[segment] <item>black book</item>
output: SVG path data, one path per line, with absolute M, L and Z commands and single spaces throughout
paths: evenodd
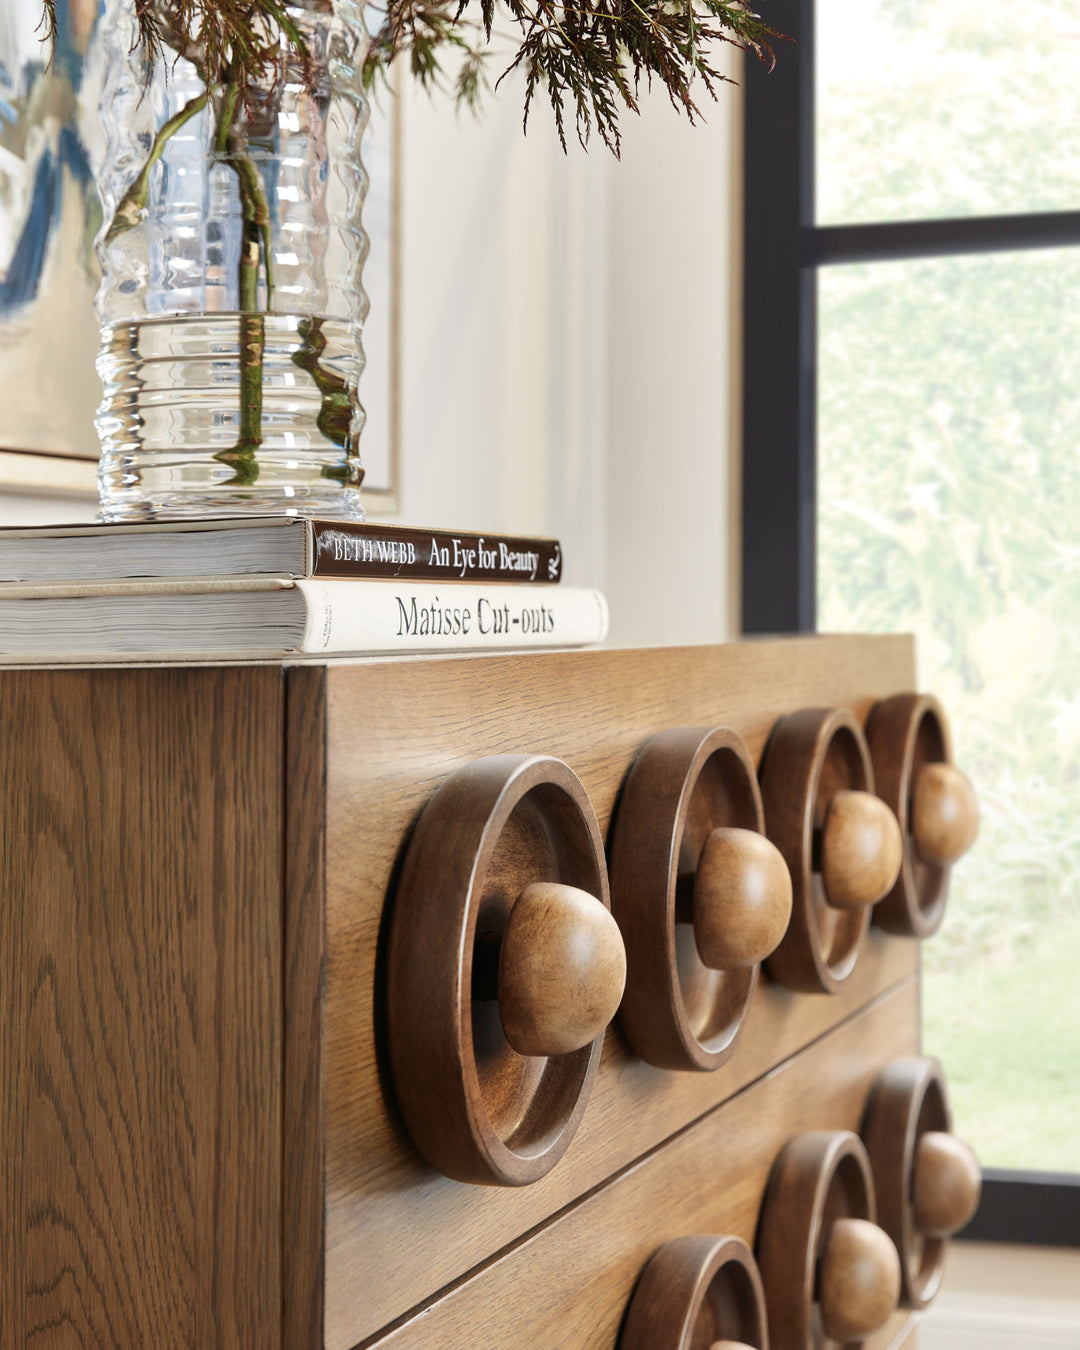
M 555 583 L 562 578 L 562 551 L 558 540 L 342 520 L 312 519 L 281 515 L 163 522 L 102 524 L 0 529 L 0 583 L 36 584 L 194 577 L 364 578 L 437 582 L 470 582 Z

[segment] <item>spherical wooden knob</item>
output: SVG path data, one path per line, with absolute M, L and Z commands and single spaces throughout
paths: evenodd
M 699 955 L 706 966 L 720 971 L 752 967 L 773 952 L 787 929 L 792 907 L 792 881 L 786 862 L 777 848 L 762 834 L 746 829 L 725 827 L 712 830 L 699 855 L 693 890 L 693 928 Z
M 891 890 L 899 873 L 903 854 L 903 842 L 896 817 L 884 802 L 868 792 L 847 790 L 837 792 L 830 800 L 825 816 L 821 849 L 821 869 L 826 901 L 835 908 L 849 910 L 875 904 Z
M 593 896 L 577 888 L 557 883 L 533 883 L 524 889 L 510 912 L 499 952 L 498 991 L 499 1011 L 506 1040 L 520 1055 L 553 1057 L 580 1049 L 600 1035 L 616 1013 L 623 994 L 626 974 L 625 951 L 619 929 L 609 911 Z
M 978 832 L 979 810 L 977 798 L 972 784 L 966 775 L 948 762 L 926 763 L 918 772 L 911 801 L 911 829 L 916 850 L 920 858 L 928 864 L 942 866 L 951 864 L 970 848 Z
M 727 1340 L 713 1342 L 710 1346 L 708 1350 L 753 1350 L 753 1347 L 748 1346 L 742 1342 L 736 1342 Z
M 887 1234 L 873 1223 L 858 1219 L 839 1219 L 832 1225 L 821 1262 L 819 1293 L 823 1329 L 829 1338 L 841 1341 L 860 1340 L 882 1327 L 897 1307 L 900 1290 L 901 1274 L 898 1252 Z
M 981 1193 L 981 1173 L 977 1158 L 966 1143 L 947 1132 L 929 1131 L 922 1134 L 917 1141 L 913 1169 L 913 1204 L 916 1227 L 927 1238 L 947 1238 L 965 1226 L 975 1214 Z

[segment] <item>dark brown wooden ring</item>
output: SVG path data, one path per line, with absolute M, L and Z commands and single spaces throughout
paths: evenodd
M 386 975 L 388 1049 L 396 1098 L 411 1139 L 430 1165 L 456 1181 L 523 1186 L 546 1175 L 565 1152 L 582 1116 L 600 1057 L 603 1036 L 573 1053 L 545 1058 L 519 1056 L 506 1042 L 496 1004 L 473 996 L 474 954 L 480 937 L 500 934 L 517 896 L 530 881 L 555 881 L 580 888 L 610 907 L 602 838 L 587 792 L 568 765 L 551 757 L 503 755 L 476 760 L 453 773 L 434 794 L 418 821 L 404 859 L 390 919 Z
M 870 1164 L 859 1137 L 848 1131 L 811 1131 L 793 1137 L 779 1154 L 769 1177 L 760 1215 L 756 1249 L 768 1312 L 769 1334 L 774 1350 L 811 1350 L 832 1342 L 826 1341 L 816 1303 L 818 1269 L 834 1221 L 847 1218 L 875 1221 L 875 1200 Z
M 873 1173 L 881 1226 L 890 1235 L 900 1254 L 902 1283 L 901 1297 L 906 1307 L 920 1310 L 934 1298 L 941 1284 L 947 1239 L 923 1237 L 915 1225 L 912 1198 L 912 1184 L 916 1146 L 921 1135 L 929 1131 L 951 1132 L 951 1115 L 941 1063 L 931 1057 L 912 1057 L 893 1061 L 882 1070 L 870 1092 L 861 1132 Z
M 637 1054 L 651 1064 L 668 1069 L 712 1071 L 731 1054 L 758 979 L 758 967 L 726 971 L 709 970 L 700 959 L 684 897 L 706 838 L 715 827 L 731 826 L 764 832 L 763 810 L 753 762 L 739 734 L 727 728 L 690 727 L 661 732 L 646 743 L 628 772 L 612 827 L 610 849 L 612 911 L 622 932 L 627 956 L 627 983 L 619 1015 L 620 1026 Z
M 790 989 L 803 992 L 835 993 L 853 970 L 870 921 L 870 908 L 840 912 L 826 904 L 821 878 L 814 865 L 814 834 L 821 829 L 833 793 L 846 790 L 874 792 L 873 768 L 863 731 L 854 715 L 847 709 L 806 709 L 782 717 L 773 728 L 763 754 L 760 777 L 767 833 L 787 861 L 793 884 L 792 916 L 786 935 L 765 964 L 769 975 Z
M 746 1243 L 736 1236 L 699 1236 L 677 1238 L 662 1245 L 649 1260 L 635 1289 L 619 1344 L 619 1350 L 687 1350 L 725 1340 L 764 1350 L 769 1348 L 764 1290 L 754 1256 Z
M 866 733 L 872 760 L 877 793 L 896 814 L 904 841 L 904 855 L 900 874 L 892 891 L 874 908 L 873 919 L 876 925 L 894 935 L 925 938 L 936 932 L 942 921 L 946 906 L 950 867 L 929 864 L 919 857 L 911 838 L 909 808 L 915 776 L 924 763 L 953 763 L 951 740 L 946 714 L 938 700 L 930 695 L 910 693 L 893 696 L 876 704 L 867 722 Z

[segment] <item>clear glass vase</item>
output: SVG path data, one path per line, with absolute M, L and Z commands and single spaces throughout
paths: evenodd
M 103 519 L 126 520 L 263 512 L 362 517 L 358 442 L 364 419 L 356 388 L 363 365 L 361 330 L 367 304 L 360 278 L 367 245 L 360 218 L 366 184 L 359 147 L 368 109 L 359 78 L 367 43 L 360 5 L 351 0 L 292 0 L 286 11 L 304 39 L 301 49 L 282 35 L 274 57 L 243 99 L 227 78 L 206 88 L 197 52 L 181 53 L 168 40 L 152 69 L 139 42 L 132 0 L 108 0 L 103 35 L 111 62 L 101 103 L 107 156 L 99 181 L 104 217 L 97 244 L 103 277 L 97 298 L 103 395 L 96 420 L 102 451 L 99 478 Z

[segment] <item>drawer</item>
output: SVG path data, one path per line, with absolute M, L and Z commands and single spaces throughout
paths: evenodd
M 690 1234 L 735 1234 L 754 1246 L 763 1194 L 776 1156 L 792 1136 L 805 1130 L 859 1130 L 868 1093 L 881 1066 L 917 1050 L 917 984 L 911 978 L 849 1022 L 837 1028 L 713 1111 L 447 1294 L 373 1344 L 385 1350 L 476 1350 L 616 1350 L 620 1328 L 640 1273 L 653 1252 L 663 1243 Z M 918 1314 L 896 1313 L 885 1330 L 864 1342 L 868 1350 L 880 1350 L 901 1342 L 914 1327 Z
M 916 971 L 916 944 L 873 932 L 852 976 L 836 996 L 795 995 L 763 978 L 733 1057 L 714 1073 L 679 1073 L 655 1069 L 634 1056 L 615 1026 L 609 1030 L 599 1071 L 580 1128 L 565 1158 L 540 1182 L 518 1189 L 465 1186 L 433 1172 L 415 1152 L 397 1116 L 386 1079 L 380 955 L 384 917 L 408 833 L 430 796 L 451 772 L 485 754 L 538 752 L 563 758 L 580 777 L 606 834 L 624 775 L 644 742 L 660 728 L 725 723 L 741 733 L 756 760 L 778 715 L 808 706 L 848 705 L 862 719 L 875 700 L 912 686 L 914 675 L 910 640 L 823 638 L 665 652 L 589 652 L 520 657 L 332 665 L 325 671 L 325 721 L 326 779 L 324 1082 L 300 1131 L 309 1140 L 325 1139 L 325 1160 L 310 1159 L 311 1175 L 325 1166 L 325 1213 L 298 1216 L 306 1233 L 324 1233 L 325 1344 L 331 1350 L 346 1350 L 414 1308 L 851 1014 Z

